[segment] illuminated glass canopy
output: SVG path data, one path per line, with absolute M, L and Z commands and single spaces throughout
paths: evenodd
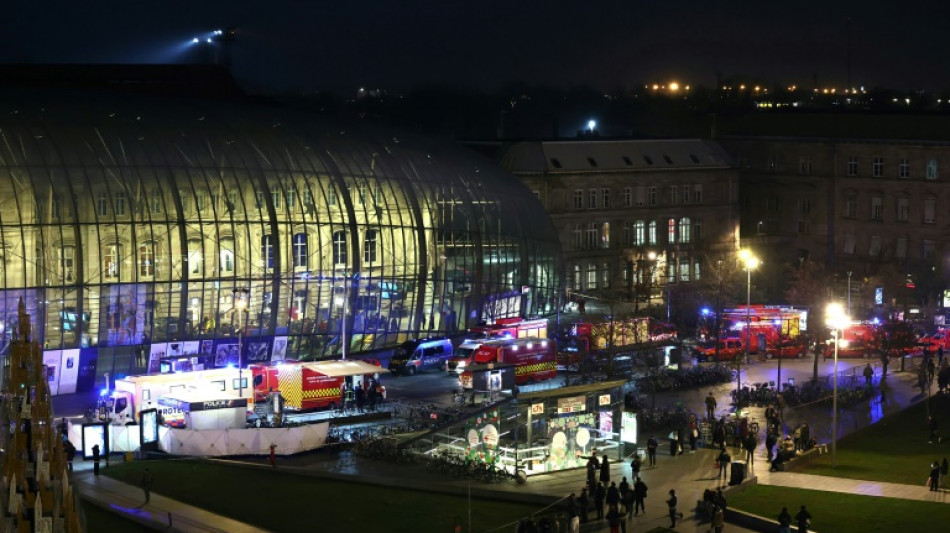
M 560 274 L 558 239 L 542 206 L 517 179 L 463 148 L 408 135 L 389 133 L 359 125 L 340 126 L 318 121 L 294 110 L 239 101 L 195 100 L 100 92 L 0 89 L 0 277 L 3 335 L 12 330 L 18 298 L 23 297 L 35 322 L 35 332 L 47 350 L 96 349 L 98 372 L 134 373 L 171 356 L 195 355 L 187 364 L 215 365 L 214 354 L 244 330 L 246 361 L 285 357 L 318 358 L 339 354 L 343 331 L 353 353 L 394 345 L 408 338 L 453 332 L 491 317 L 544 315 L 554 309 Z

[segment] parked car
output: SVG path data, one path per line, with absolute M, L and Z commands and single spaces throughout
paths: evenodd
M 771 359 L 778 357 L 786 359 L 793 358 L 803 358 L 807 352 L 807 345 L 802 341 L 798 339 L 782 340 L 774 345 L 769 346 L 766 351 L 766 359 Z

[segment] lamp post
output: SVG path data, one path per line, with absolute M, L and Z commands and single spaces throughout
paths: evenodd
M 834 368 L 833 391 L 832 445 L 832 467 L 836 467 L 837 419 L 838 412 L 837 405 L 838 363 L 838 348 L 839 334 L 850 323 L 850 318 L 839 303 L 830 303 L 826 309 L 826 325 L 833 331 L 834 345 Z
M 657 254 L 653 250 L 647 253 L 647 258 L 649 262 L 649 267 L 647 285 L 648 296 L 647 297 L 647 307 L 652 307 L 653 287 L 654 277 L 656 268 Z
M 233 288 L 234 306 L 234 313 L 244 315 L 245 319 L 242 323 L 239 315 L 238 320 L 239 329 L 238 334 L 238 354 L 239 384 L 239 397 L 243 397 L 243 339 L 246 322 L 246 317 L 248 304 L 249 290 L 246 288 Z
M 344 271 L 343 278 L 343 290 L 342 297 L 334 299 L 337 305 L 342 305 L 341 328 L 341 359 L 346 361 L 348 344 L 346 337 L 347 309 L 349 296 L 348 293 L 348 277 Z
M 746 323 L 747 341 L 745 352 L 745 358 L 748 362 L 751 348 L 751 272 L 760 265 L 760 260 L 747 249 L 743 249 L 739 251 L 739 257 L 743 264 L 747 272 L 747 319 Z M 741 373 L 740 368 L 737 364 L 737 398 L 741 385 Z M 741 406 L 737 405 L 737 409 Z
M 847 289 L 847 316 L 850 317 L 852 313 L 851 312 L 851 282 L 852 272 L 850 269 L 847 273 L 848 278 Z

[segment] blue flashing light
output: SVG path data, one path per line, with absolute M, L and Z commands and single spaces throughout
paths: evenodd
M 107 388 L 103 388 L 100 392 L 100 396 L 105 396 L 109 393 L 109 389 Z
M 705 307 L 701 309 L 701 313 L 703 316 L 707 316 L 711 314 L 711 310 L 708 308 Z
M 211 38 L 207 38 L 206 41 L 208 43 L 212 43 L 212 39 Z
M 235 367 L 235 365 L 233 364 L 228 364 L 226 368 L 230 369 L 234 369 Z
M 194 37 L 191 42 L 194 43 L 198 43 L 199 41 L 198 37 Z
M 880 323 L 880 319 L 876 317 L 872 320 L 872 324 L 877 325 L 881 324 Z

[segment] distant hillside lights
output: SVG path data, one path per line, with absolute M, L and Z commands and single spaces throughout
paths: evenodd
M 690 91 L 690 85 L 682 85 L 678 82 L 672 81 L 666 84 L 648 84 L 644 86 L 645 89 L 654 93 L 660 94 L 664 93 L 673 94 L 679 94 Z

